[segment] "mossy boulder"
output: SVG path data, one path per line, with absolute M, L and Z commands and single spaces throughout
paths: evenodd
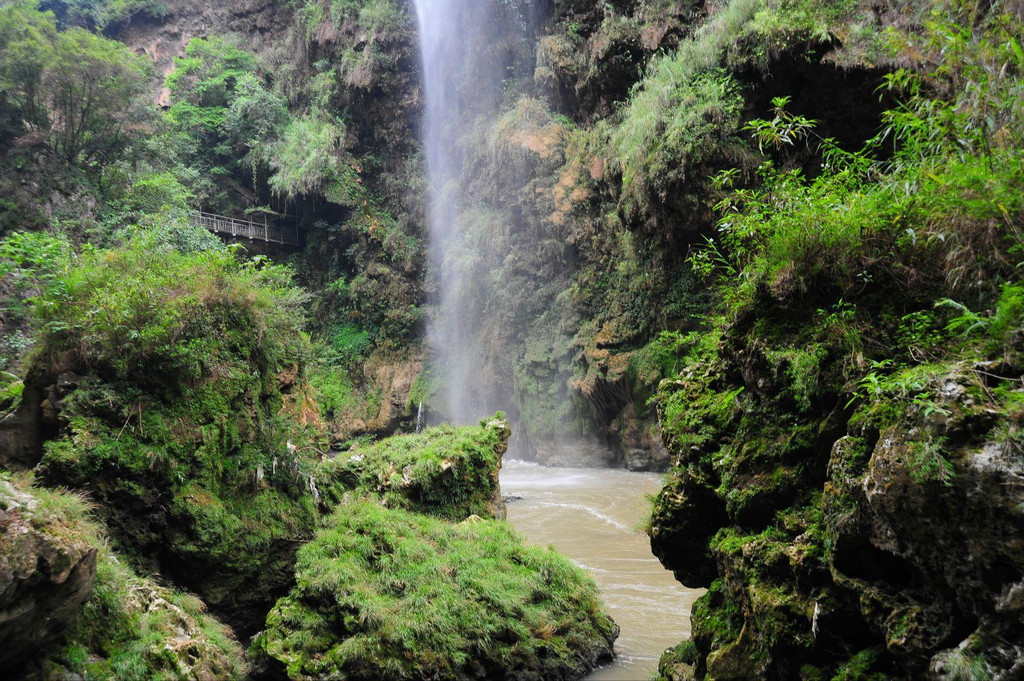
M 306 393 L 303 369 L 310 342 L 302 330 L 301 292 L 290 283 L 290 270 L 262 262 L 243 260 L 227 249 L 184 253 L 145 236 L 117 248 L 86 250 L 56 276 L 54 286 L 42 293 L 37 309 L 41 334 L 25 388 L 47 396 L 35 406 L 51 431 L 37 473 L 46 484 L 90 492 L 118 547 L 132 560 L 198 592 L 216 612 L 242 631 L 260 626 L 266 611 L 291 585 L 295 547 L 311 536 L 318 513 L 308 478 L 318 459 L 307 445 L 316 434 L 316 412 Z
M 343 678 L 348 679 L 578 679 L 612 654 L 612 644 L 619 630 L 602 610 L 596 586 L 585 572 L 553 551 L 530 546 L 506 523 L 473 517 L 455 525 L 430 516 L 383 507 L 378 500 L 353 496 L 340 504 L 313 541 L 299 551 L 296 587 L 274 607 L 267 619 L 267 629 L 256 638 L 250 652 L 274 670 L 293 679 Z
M 981 642 L 1014 637 L 1024 604 L 1017 596 L 1024 573 L 1024 557 L 1020 533 L 1024 493 L 1018 483 L 1024 473 L 1017 426 L 1023 396 L 1016 382 L 1000 381 L 991 364 L 962 361 L 897 372 L 884 381 L 880 395 L 857 412 L 853 434 L 835 444 L 830 483 L 826 489 L 827 529 L 832 544 L 831 563 L 834 579 L 858 594 L 864 619 L 885 639 L 885 650 L 911 668 L 930 667 L 941 678 L 950 678 L 957 663 L 983 658 Z M 1016 662 L 996 645 L 987 654 L 993 659 L 974 665 L 994 675 Z
M 348 489 L 378 495 L 386 506 L 424 513 L 458 521 L 473 515 L 503 519 L 506 511 L 500 494 L 499 475 L 503 456 L 506 452 L 511 431 L 508 422 L 499 415 L 474 427 L 458 427 L 447 425 L 427 429 L 421 433 L 392 437 L 371 445 L 357 447 L 322 466 L 320 473 L 324 490 L 330 492 L 329 498 L 337 502 Z
M 92 596 L 83 606 L 76 622 L 65 639 L 41 664 L 45 677 L 74 674 L 97 680 L 146 679 L 190 679 L 203 680 L 247 678 L 248 667 L 242 649 L 231 630 L 207 613 L 205 604 L 194 596 L 159 585 L 151 578 L 139 577 L 109 549 L 100 549 L 96 581 Z
M 652 551 L 682 584 L 697 588 L 707 586 L 713 579 L 716 573 L 716 566 L 708 546 L 710 539 L 728 520 L 723 502 L 690 471 L 681 468 L 673 471 L 659 495 L 652 515 L 651 540 Z
M 97 550 L 58 509 L 49 508 L 33 495 L 16 487 L 9 479 L 0 478 L 0 638 L 4 643 L 0 651 L 0 671 L 20 667 L 40 649 L 60 637 L 74 621 L 79 609 L 91 594 L 96 577 Z

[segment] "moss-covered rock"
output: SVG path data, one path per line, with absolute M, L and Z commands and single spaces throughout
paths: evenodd
M 651 536 L 654 552 L 686 585 L 712 585 L 693 613 L 693 646 L 663 659 L 664 678 L 738 679 L 743 678 L 854 678 L 907 673 L 957 678 L 953 669 L 977 668 L 993 675 L 1011 669 L 1019 658 L 995 642 L 1019 637 L 1014 594 L 1024 562 L 1019 552 L 1020 462 L 1016 421 L 1020 410 L 1020 386 L 1003 378 L 1018 369 L 962 360 L 918 365 L 862 378 L 859 396 L 845 404 L 825 387 L 814 387 L 808 409 L 793 397 L 793 378 L 772 360 L 785 354 L 769 349 L 792 332 L 761 324 L 747 325 L 741 318 L 727 331 L 715 353 L 733 362 L 693 364 L 676 381 L 662 385 L 661 405 L 665 442 L 677 459 L 654 508 Z M 827 381 L 835 366 L 825 362 L 818 368 L 817 381 Z
M 232 631 L 207 613 L 205 604 L 196 597 L 159 585 L 151 578 L 139 577 L 109 549 L 101 549 L 98 562 L 96 584 L 91 598 L 85 603 L 64 642 L 41 663 L 44 679 L 74 672 L 88 679 L 104 680 L 137 679 L 246 679 L 248 667 L 243 652 Z
M 1020 538 L 1020 510 L 1024 497 L 1016 482 L 1024 472 L 1018 448 L 1015 422 L 1020 390 L 999 385 L 987 364 L 959 362 L 894 373 L 883 382 L 880 394 L 856 414 L 856 435 L 837 443 L 833 454 L 836 462 L 856 456 L 852 465 L 834 467 L 826 501 L 833 577 L 859 595 L 865 620 L 885 638 L 886 650 L 908 666 L 946 669 L 941 678 L 949 678 L 957 656 L 980 657 L 978 641 L 1016 636 L 1020 611 L 1012 595 L 1024 570 Z M 993 674 L 1007 665 L 1005 654 L 992 650 L 992 661 L 978 664 Z M 958 652 L 939 651 L 956 643 Z
M 384 505 L 458 521 L 473 515 L 504 519 L 505 510 L 500 491 L 499 480 L 502 458 L 508 447 L 510 428 L 504 418 L 499 415 L 474 427 L 438 426 L 413 435 L 394 436 L 371 445 L 356 447 L 323 465 L 319 472 L 324 490 L 332 493 L 331 500 L 336 502 L 349 490 L 380 496 Z
M 770 199 L 748 203 L 746 191 L 730 192 L 721 208 L 720 244 L 733 260 L 708 267 L 719 275 L 720 316 L 709 325 L 717 343 L 698 356 L 688 357 L 678 378 L 663 383 L 658 400 L 663 436 L 675 462 L 654 510 L 651 545 L 664 563 L 690 584 L 710 584 L 709 593 L 694 611 L 692 647 L 666 655 L 662 675 L 711 679 L 1014 678 L 1024 664 L 1018 593 L 1024 573 L 1020 525 L 1021 493 L 1021 287 L 1004 262 L 1019 246 L 1009 230 L 988 231 L 994 209 L 977 201 L 976 180 L 985 183 L 987 201 L 1014 223 L 1021 221 L 1019 150 L 997 149 L 982 134 L 968 159 L 943 145 L 899 153 L 898 169 L 868 154 L 857 157 L 881 174 L 849 183 L 844 173 L 825 170 L 814 180 L 764 166 Z M 972 25 L 964 46 L 967 63 L 1003 60 L 1002 21 L 1020 28 L 1020 15 L 965 16 L 943 4 L 948 14 L 929 30 Z M 959 97 L 963 81 L 946 95 L 913 99 L 920 131 L 941 129 L 938 111 L 958 111 L 967 127 L 984 115 Z M 918 211 L 899 212 L 900 183 L 929 175 Z M 944 83 L 950 65 L 934 70 L 922 64 L 922 78 Z M 991 96 L 1016 101 L 1016 84 Z M 972 243 L 969 256 L 947 238 Z M 965 63 L 945 51 L 936 60 Z M 706 258 L 722 258 L 724 251 L 708 249 Z M 982 231 L 991 237 L 983 246 L 976 240 Z M 779 106 L 775 124 L 787 116 Z
M 242 260 L 226 249 L 185 254 L 148 237 L 140 237 L 120 248 L 90 250 L 76 257 L 39 299 L 40 327 L 45 328 L 26 378 L 26 390 L 40 393 L 42 400 L 23 400 L 22 409 L 32 408 L 51 436 L 38 467 L 39 477 L 49 485 L 90 491 L 119 549 L 138 563 L 198 592 L 213 609 L 242 630 L 258 627 L 271 604 L 291 586 L 295 545 L 310 536 L 318 514 L 308 478 L 318 458 L 307 445 L 316 434 L 316 411 L 306 394 L 303 370 L 310 343 L 301 328 L 301 292 L 290 283 L 290 272 L 282 267 Z
M 427 516 L 383 507 L 377 500 L 353 497 L 341 503 L 314 540 L 299 552 L 296 587 L 268 615 L 266 630 L 257 637 L 250 651 L 293 679 L 345 678 L 352 679 L 577 679 L 609 656 L 618 629 L 602 610 L 595 585 L 583 571 L 550 549 L 530 548 L 508 524 L 474 517 L 455 525 Z

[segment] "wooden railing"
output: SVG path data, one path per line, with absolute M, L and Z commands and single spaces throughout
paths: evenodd
M 299 246 L 298 227 L 288 227 L 272 225 L 265 222 L 259 223 L 198 211 L 191 214 L 190 219 L 191 224 L 207 229 L 215 233 L 292 246 Z

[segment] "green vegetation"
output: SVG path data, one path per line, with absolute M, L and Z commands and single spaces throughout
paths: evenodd
M 115 249 L 40 249 L 63 256 L 32 270 L 38 240 L 22 238 L 6 242 L 8 256 L 21 249 L 21 271 L 42 286 L 31 310 L 40 333 L 29 374 L 34 385 L 66 374 L 60 408 L 64 426 L 60 436 L 48 442 L 39 473 L 48 483 L 92 489 L 119 545 L 134 557 L 180 565 L 178 577 L 237 622 L 246 609 L 288 580 L 294 541 L 310 534 L 316 513 L 309 482 L 311 456 L 291 457 L 285 443 L 290 439 L 304 444 L 317 433 L 302 426 L 313 422 L 301 367 L 310 353 L 309 340 L 301 329 L 303 293 L 291 284 L 289 269 L 260 260 L 244 261 L 225 249 L 184 253 L 162 244 L 157 235 L 141 235 Z M 234 594 L 217 584 L 218 579 L 248 584 L 245 592 Z M 144 508 L 162 508 L 161 513 L 139 513 Z
M 349 85 L 365 88 L 375 82 L 380 74 L 395 68 L 398 56 L 394 50 L 395 37 L 408 28 L 411 17 L 407 6 L 393 0 L 307 0 L 298 8 L 297 19 L 302 22 L 303 36 L 307 41 L 314 42 L 327 30 L 349 30 L 360 36 L 360 41 L 353 45 L 345 45 L 336 59 L 337 78 Z
M 89 365 L 109 379 L 127 381 L 140 388 L 173 391 L 177 385 L 193 383 L 197 403 L 204 388 L 202 379 L 223 378 L 242 386 L 247 381 L 238 374 L 237 359 L 260 355 L 257 366 L 265 373 L 264 380 L 308 356 L 308 338 L 300 331 L 303 294 L 290 283 L 290 270 L 258 259 L 245 261 L 226 248 L 186 254 L 166 246 L 150 236 L 140 236 L 115 249 L 87 249 L 78 255 L 61 249 L 64 259 L 47 262 L 38 279 L 53 277 L 32 304 L 42 332 L 38 352 L 50 361 L 67 352 L 75 353 L 68 361 Z M 22 243 L 35 247 L 28 238 L 6 242 L 9 252 Z M 225 333 L 219 337 L 210 333 L 216 329 Z M 46 250 L 58 254 L 57 247 Z
M 307 679 L 341 675 L 351 679 L 488 678 L 519 674 L 536 674 L 540 678 L 556 678 L 579 674 L 607 655 L 617 628 L 601 611 L 595 584 L 579 568 L 549 549 L 529 547 L 506 523 L 476 519 L 453 525 L 431 517 L 383 507 L 378 502 L 353 497 L 341 503 L 314 540 L 299 551 L 296 586 L 288 597 L 281 599 L 267 619 L 267 629 L 257 637 L 250 652 L 266 656 L 282 665 L 290 678 Z
M 82 608 L 77 623 L 67 635 L 68 644 L 51 658 L 50 662 L 90 680 L 119 680 L 181 679 L 208 675 L 218 678 L 243 679 L 246 667 L 241 648 L 228 629 L 205 612 L 205 605 L 196 597 L 159 586 L 152 579 L 139 577 L 104 545 L 98 555 L 96 582 L 92 596 Z
M 713 341 L 682 358 L 678 378 L 663 382 L 657 400 L 665 441 L 678 460 L 656 505 L 651 532 L 655 551 L 689 584 L 717 584 L 694 612 L 694 649 L 666 656 L 662 671 L 670 679 L 681 667 L 712 678 L 724 673 L 774 678 L 890 678 L 918 668 L 945 645 L 924 608 L 942 607 L 940 596 L 912 594 L 896 582 L 899 569 L 939 585 L 945 554 L 934 549 L 943 533 L 927 519 L 953 506 L 999 517 L 998 528 L 1015 522 L 988 493 L 965 502 L 978 487 L 972 469 L 981 452 L 1012 450 L 1017 437 L 1009 432 L 1017 404 L 1021 313 L 1017 255 L 1021 250 L 1021 141 L 1016 132 L 1024 120 L 1019 95 L 1024 64 L 1019 16 L 974 13 L 965 3 L 941 3 L 924 22 L 923 36 L 891 31 L 895 51 L 915 64 L 882 77 L 880 93 L 891 102 L 878 133 L 855 152 L 818 133 L 824 123 L 794 110 L 789 96 L 775 97 L 766 115 L 742 126 L 766 156 L 752 177 L 746 165 L 714 175 L 716 232 L 689 262 L 713 287 L 715 316 L 708 320 Z M 812 612 L 844 618 L 849 647 L 823 663 L 818 641 L 807 637 Z M 985 656 L 949 656 L 948 668 L 990 671 Z M 685 514 L 696 501 L 718 517 L 710 522 Z M 806 153 L 820 154 L 820 169 L 805 174 Z M 751 2 L 750 26 L 769 25 Z M 893 555 L 882 535 L 908 542 Z M 1007 620 L 980 627 L 990 635 L 1011 625 Z M 846 602 L 846 588 L 874 602 Z M 709 551 L 703 560 L 680 561 L 683 544 L 691 557 Z M 874 633 L 855 646 L 855 626 Z M 871 566 L 869 560 L 890 561 L 886 570 Z M 729 20 L 738 2 L 719 16 Z
M 0 74 L 0 138 L 8 142 L 14 137 L 38 128 L 51 149 L 71 166 L 86 166 L 115 161 L 146 118 L 143 97 L 149 72 L 148 63 L 135 55 L 125 46 L 77 27 L 58 32 L 54 15 L 37 11 L 37 2 L 25 0 L 6 5 L 0 12 L 0 46 L 6 55 Z
M 990 592 L 1017 572 L 1021 500 L 1010 476 L 1023 451 L 1024 191 L 1024 25 L 1013 3 L 732 0 L 704 5 L 652 0 L 595 3 L 501 0 L 466 42 L 480 60 L 452 70 L 467 116 L 450 122 L 450 145 L 465 169 L 441 190 L 463 198 L 451 218 L 458 240 L 438 274 L 466 282 L 457 301 L 489 390 L 533 446 L 596 434 L 632 467 L 674 464 L 651 517 L 653 548 L 683 582 L 710 588 L 694 609 L 694 637 L 662 660 L 665 678 L 869 679 L 919 675 L 931 663 L 965 679 L 998 675 L 1006 659 L 987 642 L 1019 640 L 1019 617 Z M 153 0 L 16 0 L 0 9 L 0 410 L 41 445 L 40 481 L 90 491 L 125 565 L 97 538 L 100 581 L 54 665 L 92 679 L 240 675 L 236 648 L 194 600 L 133 575 L 151 570 L 194 591 L 243 634 L 261 628 L 270 605 L 279 602 L 256 649 L 296 676 L 478 676 L 519 668 L 566 676 L 603 654 L 611 626 L 597 611 L 591 585 L 544 552 L 529 552 L 502 524 L 441 522 L 502 514 L 495 476 L 509 435 L 505 421 L 372 441 L 411 424 L 421 402 L 433 419 L 446 367 L 423 356 L 423 324 L 435 314 L 424 234 L 428 185 L 418 123 L 423 106 L 413 10 L 398 0 L 308 0 L 240 8 L 177 7 L 159 35 L 196 33 L 166 78 L 168 112 L 156 107 L 148 21 L 169 9 Z M 186 221 L 196 208 L 295 225 L 303 243 L 297 251 L 250 258 Z M 163 643 L 182 630 L 203 654 L 196 669 Z M 39 492 L 44 504 L 64 505 L 60 493 Z M 331 461 L 322 450 L 352 445 Z
M 139 15 L 158 18 L 167 15 L 168 9 L 163 0 L 54 0 L 46 3 L 57 15 L 61 24 L 84 26 L 102 31 L 123 22 L 128 22 Z
M 221 212 L 228 212 L 235 207 L 230 186 L 234 176 L 247 177 L 257 192 L 268 175 L 267 160 L 290 118 L 285 99 L 266 87 L 267 83 L 259 74 L 256 56 L 242 49 L 231 39 L 216 37 L 208 39 L 195 38 L 189 42 L 184 57 L 175 59 L 175 69 L 165 80 L 174 101 L 168 114 L 180 136 L 184 163 L 197 172 L 188 178 L 191 190 L 197 199 Z
M 321 191 L 329 184 L 333 199 L 338 203 L 346 203 L 355 198 L 348 198 L 357 189 L 355 173 L 347 166 L 343 166 L 338 157 L 339 146 L 344 136 L 344 129 L 332 122 L 313 118 L 303 118 L 291 122 L 282 134 L 280 143 L 264 152 L 274 172 L 270 179 L 270 187 L 276 194 L 289 198 Z

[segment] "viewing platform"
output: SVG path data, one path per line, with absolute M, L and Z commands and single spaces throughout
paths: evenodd
M 190 221 L 193 225 L 204 228 L 214 233 L 289 246 L 299 246 L 298 228 L 271 225 L 266 221 L 259 223 L 199 211 L 190 214 Z

